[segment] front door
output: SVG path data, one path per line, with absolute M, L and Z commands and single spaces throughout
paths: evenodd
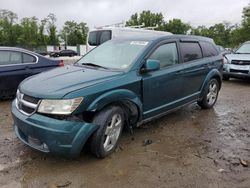
M 182 97 L 181 91 L 182 89 L 182 85 L 181 78 L 178 73 L 182 69 L 182 65 L 179 62 L 179 57 L 176 42 L 169 42 L 159 46 L 149 57 L 149 59 L 154 59 L 159 60 L 160 64 L 160 70 L 144 73 L 142 75 L 143 89 L 143 119 L 149 118 L 159 114 L 167 110 L 171 109 L 180 105 L 180 100 Z

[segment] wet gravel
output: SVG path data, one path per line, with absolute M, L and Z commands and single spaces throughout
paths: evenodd
M 222 187 L 250 187 L 250 166 L 250 147 L 250 81 L 234 80 L 224 82 L 216 106 L 210 110 L 202 110 L 195 104 L 190 105 L 153 122 L 146 124 L 139 128 L 134 130 L 134 136 L 127 132 L 123 134 L 122 139 L 119 146 L 114 154 L 102 160 L 97 159 L 87 152 L 83 151 L 79 159 L 72 161 L 34 151 L 17 140 L 13 132 L 10 110 L 10 101 L 0 101 L 0 187 L 97 187 L 200 187 L 207 187 L 211 188 Z

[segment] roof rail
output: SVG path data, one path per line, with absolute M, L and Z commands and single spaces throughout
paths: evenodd
M 101 29 L 109 27 L 120 27 L 118 28 L 122 27 L 127 28 L 144 29 L 153 30 L 157 28 L 158 28 L 158 23 L 156 26 L 150 27 L 145 27 L 145 23 L 141 24 L 142 25 L 129 26 L 125 26 L 125 23 L 124 22 L 120 22 L 118 23 L 112 24 L 96 27 L 96 26 L 93 28 L 97 29 Z
M 113 27 L 111 26 L 118 27 L 125 27 L 125 23 L 124 22 L 121 22 L 112 24 L 101 26 L 96 27 L 96 26 L 93 28 L 98 29 L 99 29 L 107 27 Z
M 133 28 L 144 28 L 145 24 L 144 23 L 141 25 L 129 26 L 126 27 Z

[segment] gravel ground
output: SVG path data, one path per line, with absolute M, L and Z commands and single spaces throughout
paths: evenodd
M 14 136 L 12 125 L 12 120 L 10 112 L 10 101 L 0 101 L 0 187 L 88 187 L 176 187 L 207 187 L 211 188 L 224 187 L 226 188 L 231 187 L 250 187 L 250 167 L 244 167 L 250 163 L 250 81 L 232 80 L 224 83 L 216 105 L 212 110 L 202 110 L 195 104 L 190 105 L 181 109 L 162 118 L 144 125 L 134 130 L 134 136 L 127 132 L 123 134 L 119 147 L 113 155 L 101 160 L 96 158 L 84 150 L 79 159 L 72 161 L 45 154 L 35 151 L 24 145 Z

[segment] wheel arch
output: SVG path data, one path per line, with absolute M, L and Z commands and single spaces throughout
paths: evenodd
M 132 118 L 131 120 L 130 118 L 128 123 L 135 124 L 136 122 L 141 120 L 142 114 L 142 103 L 139 97 L 133 92 L 129 90 L 123 89 L 119 89 L 117 90 L 113 90 L 101 95 L 92 102 L 87 109 L 87 111 L 93 112 L 97 112 L 102 110 L 104 108 L 111 105 L 117 105 L 124 109 L 126 113 L 129 117 L 133 117 Z
M 202 98 L 204 94 L 205 90 L 205 89 L 207 86 L 207 85 L 212 78 L 213 80 L 213 78 L 217 80 L 219 84 L 219 89 L 221 89 L 222 81 L 222 76 L 220 72 L 218 72 L 220 71 L 216 69 L 212 69 L 207 75 L 205 79 L 205 80 L 202 85 L 201 90 L 200 98 Z

